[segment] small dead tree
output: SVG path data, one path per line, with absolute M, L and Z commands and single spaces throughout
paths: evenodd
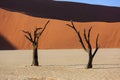
M 33 59 L 31 67 L 32 66 L 39 66 L 38 57 L 38 41 L 40 37 L 46 28 L 47 24 L 50 22 L 48 20 L 47 22 L 44 27 L 45 28 L 36 28 L 34 31 L 33 38 L 31 32 L 22 30 L 22 32 L 26 33 L 25 34 L 25 37 L 32 43 L 33 49 Z
M 89 54 L 89 58 L 87 66 L 87 68 L 92 68 L 92 63 L 93 59 L 97 52 L 99 48 L 98 42 L 99 34 L 97 35 L 96 40 L 96 46 L 95 51 L 92 51 L 92 45 L 90 41 L 90 39 L 92 27 L 88 30 L 88 34 L 87 35 L 85 28 L 84 31 L 84 39 L 87 44 L 87 48 L 86 46 L 84 42 L 83 43 L 83 38 L 82 38 L 80 33 L 76 28 L 73 22 L 71 20 L 71 25 L 68 24 L 66 25 L 73 29 L 76 33 L 78 37 L 83 49 Z

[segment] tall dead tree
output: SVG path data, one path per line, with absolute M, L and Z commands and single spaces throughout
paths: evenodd
M 31 67 L 32 66 L 38 66 L 39 65 L 38 58 L 38 41 L 40 37 L 46 28 L 46 27 L 49 22 L 48 20 L 47 22 L 44 27 L 45 28 L 37 28 L 34 30 L 33 37 L 32 36 L 31 32 L 22 30 L 25 34 L 25 37 L 32 43 L 33 49 L 33 59 Z
M 87 66 L 87 68 L 92 68 L 92 63 L 93 59 L 97 52 L 99 48 L 98 42 L 99 34 L 97 35 L 96 40 L 96 46 L 95 51 L 92 51 L 92 45 L 90 41 L 90 39 L 92 27 L 88 30 L 88 32 L 87 34 L 85 29 L 84 28 L 84 32 L 83 36 L 84 34 L 84 39 L 82 38 L 80 33 L 81 32 L 77 30 L 73 22 L 71 20 L 71 25 L 68 24 L 66 25 L 73 29 L 76 33 L 79 39 L 79 41 L 81 44 L 83 49 L 89 54 L 89 58 Z M 85 41 L 87 44 L 87 46 L 85 45 Z M 86 40 L 84 41 L 82 40 Z

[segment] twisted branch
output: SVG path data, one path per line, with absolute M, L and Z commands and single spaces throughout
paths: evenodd
M 32 36 L 30 32 L 22 30 L 22 32 L 26 33 L 25 34 L 25 37 L 31 42 L 33 42 Z
M 79 40 L 84 50 L 87 51 L 87 50 L 83 42 L 83 40 L 81 36 L 79 30 L 78 32 L 73 22 L 71 20 L 71 24 L 73 25 L 65 24 L 68 26 L 72 28 L 76 33 L 79 38 Z
M 86 48 L 80 33 L 79 30 L 78 32 L 73 22 L 71 20 L 71 25 L 69 24 L 65 24 L 68 26 L 73 29 L 76 33 L 82 46 L 84 50 L 94 57 L 96 53 L 99 48 L 98 42 L 99 34 L 97 35 L 96 40 L 96 48 L 93 54 L 92 53 L 92 46 L 90 40 L 92 27 L 89 28 L 88 33 L 87 35 L 85 28 L 84 31 L 84 36 L 85 42 L 86 42 L 88 47 Z
M 39 37 L 40 37 L 46 28 L 47 24 L 51 21 L 48 20 L 44 27 L 45 28 L 36 28 L 34 31 L 34 40 L 32 37 L 31 33 L 27 31 L 22 30 L 22 32 L 26 33 L 25 34 L 25 37 L 31 42 L 35 44 L 39 43 L 38 42 Z M 42 29 L 42 31 L 38 32 L 38 31 Z

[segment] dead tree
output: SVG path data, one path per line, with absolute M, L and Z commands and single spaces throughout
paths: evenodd
M 38 57 L 38 41 L 40 37 L 46 28 L 46 27 L 49 22 L 48 20 L 47 22 L 44 27 L 45 28 L 36 28 L 34 31 L 33 38 L 31 32 L 22 30 L 25 34 L 25 37 L 32 43 L 33 49 L 33 59 L 31 67 L 32 66 L 39 66 Z
M 88 30 L 88 32 L 87 34 L 85 28 L 84 31 L 84 39 L 82 38 L 80 33 L 76 28 L 73 22 L 71 20 L 71 25 L 68 24 L 66 25 L 73 29 L 76 33 L 79 39 L 79 41 L 81 44 L 83 49 L 89 54 L 89 58 L 87 66 L 87 68 L 92 68 L 92 63 L 93 59 L 97 52 L 99 48 L 98 42 L 99 34 L 97 35 L 96 40 L 96 46 L 95 51 L 92 51 L 92 45 L 90 41 L 90 39 L 92 27 Z M 87 45 L 86 47 L 85 43 L 86 41 Z M 85 40 L 84 42 L 82 41 Z

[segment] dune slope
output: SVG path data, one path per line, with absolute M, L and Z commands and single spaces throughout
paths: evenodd
M 40 36 L 39 44 L 39 48 L 44 49 L 66 49 L 81 48 L 81 46 L 79 43 L 79 41 L 76 34 L 75 33 L 72 29 L 66 26 L 66 24 L 70 24 L 70 22 L 69 21 L 55 20 L 56 19 L 39 18 L 30 16 L 17 12 L 8 11 L 3 9 L 0 9 L 0 37 L 2 41 L 3 37 L 9 44 L 10 45 L 3 45 L 7 43 L 5 42 L 0 41 L 0 49 L 32 49 L 31 43 L 24 37 L 24 35 L 21 30 L 27 30 L 31 32 L 33 32 L 36 26 L 37 27 L 43 27 L 47 21 L 48 20 L 50 20 L 50 22 L 47 27 L 45 31 L 41 37 Z M 99 42 L 101 48 L 120 48 L 120 36 L 119 38 L 120 30 L 120 22 L 75 22 L 75 24 L 78 30 L 80 30 L 81 34 L 83 34 L 84 27 L 87 31 L 90 26 L 92 26 L 93 27 L 91 35 L 91 42 L 94 48 L 95 46 L 95 40 L 96 36 L 99 32 L 100 35 Z M 7 47 L 12 47 L 11 46 L 15 48 L 9 48 Z

